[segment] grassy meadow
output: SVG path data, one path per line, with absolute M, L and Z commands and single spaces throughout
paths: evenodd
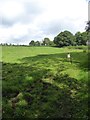
M 3 118 L 10 118 L 14 119 L 18 118 L 23 119 L 24 117 L 27 118 L 75 118 L 79 118 L 87 120 L 88 116 L 88 71 L 89 73 L 88 64 L 88 57 L 87 48 L 86 46 L 78 47 L 66 47 L 62 48 L 50 47 L 35 47 L 15 46 L 3 46 L 2 49 L 2 89 L 2 94 L 3 92 L 2 101 L 3 113 L 2 111 Z M 72 57 L 72 63 L 68 62 L 66 56 L 68 52 L 70 52 Z

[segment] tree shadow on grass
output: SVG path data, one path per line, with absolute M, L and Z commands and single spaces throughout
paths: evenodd
M 21 62 L 25 64 L 25 63 L 28 64 L 26 63 L 34 65 L 32 64 L 36 64 L 36 65 L 40 63 L 44 65 L 45 66 L 49 66 L 50 64 L 55 65 L 53 64 L 58 64 L 58 66 L 60 62 L 60 66 L 62 63 L 62 67 L 63 66 L 65 62 L 70 63 L 67 59 L 67 54 L 65 53 L 61 53 L 59 54 L 48 54 L 50 55 L 45 54 L 39 55 L 32 57 L 26 57 L 20 60 Z M 88 57 L 87 53 L 81 52 L 71 52 L 72 65 L 73 64 L 74 64 L 81 69 L 85 70 L 86 71 L 90 70 L 89 69 L 89 64 Z
M 88 118 L 87 111 L 88 113 L 87 100 L 87 88 L 86 83 L 82 83 L 82 82 L 70 77 L 69 76 L 65 74 L 66 75 L 61 74 L 60 71 L 58 71 L 53 75 L 50 69 L 36 66 L 36 64 L 32 66 L 33 65 L 28 65 L 27 67 L 25 63 L 17 64 L 3 63 L 3 70 L 2 68 L 3 76 L 2 84 L 3 90 L 2 88 L 3 102 L 3 106 L 2 104 L 3 110 L 3 118 L 10 118 L 15 119 L 20 118 L 18 119 L 29 118 L 77 118 L 86 119 Z M 18 100 L 15 102 L 15 106 L 13 109 L 12 106 L 11 101 L 13 98 Z M 62 68 L 60 68 L 61 70 L 62 72 Z

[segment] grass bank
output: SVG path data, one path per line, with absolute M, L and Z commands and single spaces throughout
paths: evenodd
M 46 47 L 37 47 L 7 46 L 3 46 L 3 55 L 2 53 L 3 67 L 2 71 L 3 73 L 3 117 L 6 118 L 4 117 L 20 118 L 20 119 L 24 117 L 29 118 L 76 118 L 87 119 L 88 117 L 88 56 L 87 52 L 84 52 L 83 49 L 68 48 L 68 47 L 64 48 Z M 71 63 L 67 61 L 66 56 L 68 52 L 70 52 L 72 57 L 72 65 Z M 13 99 L 17 101 L 14 101 L 14 107 L 12 104 Z

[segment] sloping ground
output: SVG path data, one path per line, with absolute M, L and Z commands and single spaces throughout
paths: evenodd
M 67 61 L 66 57 L 66 53 L 48 54 L 47 55 L 43 54 L 34 56 L 24 57 L 20 59 L 19 58 L 20 63 L 9 63 L 3 62 L 3 92 L 3 118 L 10 118 L 14 119 L 16 118 L 23 119 L 25 116 L 25 120 L 27 118 L 69 118 L 78 119 L 78 118 L 87 120 L 88 118 L 88 78 L 87 74 L 88 72 L 87 65 L 84 65 L 86 61 L 87 53 L 79 52 L 80 53 L 72 51 L 72 56 L 73 60 L 72 64 Z

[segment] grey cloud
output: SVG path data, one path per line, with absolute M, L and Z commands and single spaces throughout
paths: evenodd
M 14 43 L 19 44 L 23 43 L 27 41 L 28 37 L 27 35 L 24 35 L 16 38 L 14 35 L 13 37 L 9 39 L 7 43 Z
M 60 33 L 61 31 L 68 30 L 72 31 L 73 33 L 77 32 L 75 31 L 75 27 L 71 21 L 57 20 L 53 20 L 45 24 L 43 24 L 39 27 L 43 30 L 44 34 L 48 35 L 51 34 L 55 36 L 56 35 Z M 72 27 L 71 28 L 71 26 L 72 26 Z
M 38 15 L 38 14 L 42 13 L 43 9 L 43 7 L 37 2 L 30 1 L 28 2 L 27 2 L 23 5 L 25 5 L 26 13 Z
M 61 21 L 56 20 L 58 21 L 54 20 L 56 21 L 51 21 L 45 24 L 43 24 L 39 27 L 42 29 L 44 33 L 44 34 L 49 35 L 51 34 L 54 35 L 58 34 L 62 29 L 63 27 Z
M 2 25 L 6 27 L 8 27 L 12 26 L 15 22 L 15 20 L 10 20 L 4 17 L 2 17 L 1 19 L 0 17 L 1 20 L 0 25 Z
M 48 34 L 54 34 L 58 33 L 61 29 L 62 26 L 61 26 L 60 22 L 53 22 L 49 24 L 45 29 L 47 29 L 44 31 Z
M 0 24 L 6 26 L 11 26 L 16 23 L 18 22 L 23 23 L 32 23 L 35 18 L 40 14 L 42 13 L 44 9 L 43 8 L 38 2 L 32 1 L 34 0 L 29 1 L 25 0 L 27 1 L 21 1 L 21 4 L 25 5 L 24 6 L 24 13 L 23 13 L 15 18 L 9 18 L 9 19 L 5 16 L 1 15 L 3 16 L 0 16 L 0 18 L 2 21 L 1 20 Z

